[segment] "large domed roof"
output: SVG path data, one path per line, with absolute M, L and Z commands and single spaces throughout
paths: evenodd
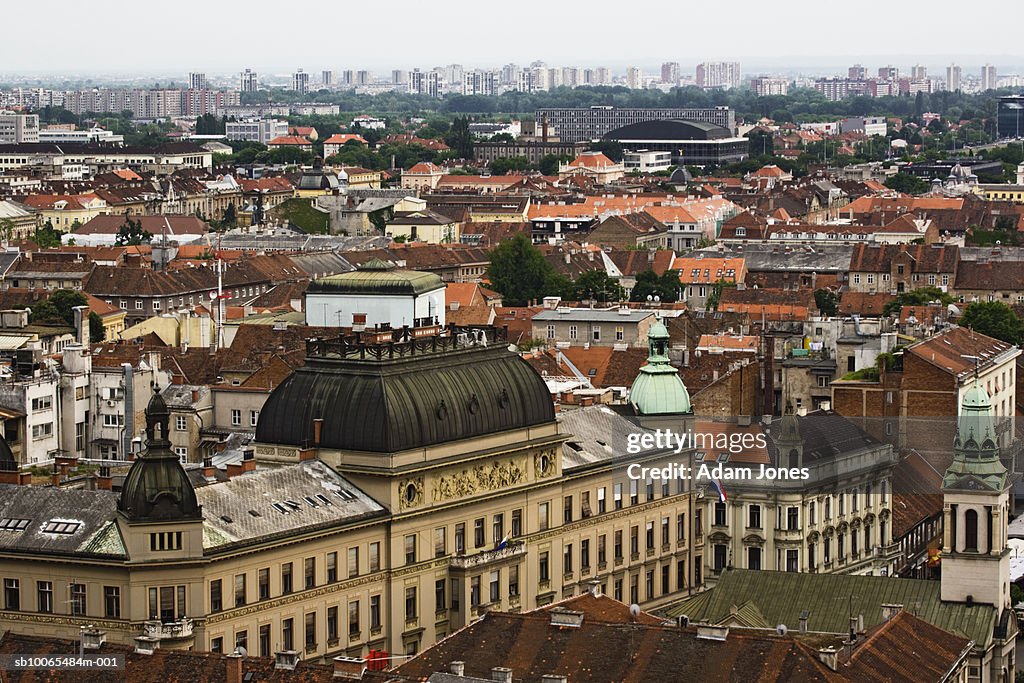
M 649 348 L 648 364 L 642 367 L 630 390 L 629 400 L 638 415 L 661 415 L 684 414 L 692 412 L 692 408 L 689 394 L 676 368 L 670 364 L 667 349 L 670 333 L 660 319 L 648 331 Z
M 313 420 L 323 419 L 319 446 L 331 449 L 390 453 L 541 424 L 554 422 L 553 402 L 544 381 L 529 364 L 501 344 L 434 351 L 427 350 L 398 357 L 373 358 L 370 352 L 362 358 L 312 357 L 273 391 L 260 413 L 256 436 L 257 442 L 305 447 L 313 444 Z
M 130 521 L 163 521 L 197 519 L 201 518 L 201 512 L 194 489 L 177 456 L 171 450 L 168 436 L 170 412 L 159 391 L 155 391 L 146 409 L 147 433 L 146 449 L 133 463 L 124 481 L 117 507 Z
M 307 289 L 308 293 L 328 293 L 390 295 L 418 295 L 444 288 L 445 284 L 439 276 L 433 273 L 400 269 L 393 264 L 375 258 L 360 266 L 355 271 L 329 276 L 312 281 Z

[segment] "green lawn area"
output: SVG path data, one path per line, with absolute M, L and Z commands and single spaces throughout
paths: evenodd
M 308 233 L 326 234 L 329 230 L 329 218 L 327 214 L 316 209 L 312 206 L 312 200 L 307 198 L 292 198 L 275 207 L 269 211 L 270 217 L 281 220 L 286 220 Z

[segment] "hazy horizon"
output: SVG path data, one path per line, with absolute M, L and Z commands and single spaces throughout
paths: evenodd
M 348 20 L 356 11 L 339 11 L 339 4 L 316 0 L 275 13 L 280 4 L 254 0 L 242 6 L 180 0 L 166 24 L 168 10 L 124 12 L 124 3 L 102 0 L 89 4 L 57 0 L 47 3 L 45 12 L 15 18 L 0 50 L 0 72 L 4 75 L 125 78 L 155 76 L 182 78 L 191 70 L 226 76 L 248 67 L 272 76 L 302 68 L 314 74 L 323 69 L 367 69 L 383 75 L 393 69 L 429 68 L 454 63 L 489 69 L 510 62 L 524 65 L 538 59 L 550 65 L 606 66 L 617 70 L 633 65 L 652 71 L 665 61 L 679 62 L 684 69 L 706 60 L 740 61 L 745 72 L 804 70 L 809 74 L 840 70 L 857 61 L 872 69 L 890 63 L 905 67 L 921 62 L 933 70 L 954 61 L 970 71 L 988 62 L 1007 74 L 1024 71 L 1024 49 L 1019 48 L 1018 21 L 964 22 L 962 4 L 937 0 L 926 7 L 866 0 L 849 12 L 805 0 L 792 0 L 780 5 L 775 15 L 750 0 L 739 0 L 730 6 L 731 13 L 697 10 L 681 3 L 645 3 L 633 21 L 622 21 L 623 6 L 603 0 L 588 3 L 551 3 L 524 19 L 495 7 L 493 18 L 469 0 L 442 0 L 433 6 L 396 0 L 378 12 L 358 11 L 359 22 Z M 644 31 L 622 27 L 631 25 L 660 27 Z

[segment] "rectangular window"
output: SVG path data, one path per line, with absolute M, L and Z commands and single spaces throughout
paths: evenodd
M 663 517 L 661 527 L 662 532 L 661 535 L 662 536 L 661 541 L 663 546 L 668 546 L 670 543 L 670 517 Z
M 573 571 L 572 544 L 565 544 L 563 550 L 563 570 L 564 574 L 571 574 Z
M 369 545 L 369 572 L 376 572 L 380 570 L 380 542 L 371 542 Z
M 519 564 L 509 566 L 509 597 L 517 597 L 519 594 Z
M 603 567 L 606 563 L 606 535 L 600 535 L 597 540 L 597 560 L 599 567 Z
M 37 581 L 37 611 L 41 613 L 53 613 L 53 583 L 50 581 Z
M 489 592 L 489 602 L 492 604 L 499 603 L 501 599 L 500 590 L 500 570 L 495 570 L 490 573 Z
M 481 577 L 478 575 L 470 578 L 470 606 L 476 606 L 480 605 L 481 595 Z
M 748 528 L 759 529 L 761 528 L 761 505 L 750 505 L 748 509 Z
M 121 615 L 121 604 L 120 587 L 116 586 L 104 586 L 104 611 L 105 617 L 110 618 L 119 619 Z
M 235 575 L 234 587 L 235 585 L 234 597 L 235 597 L 234 601 L 235 607 L 244 606 L 246 603 L 246 574 Z
M 304 585 L 306 590 L 314 588 L 316 584 L 315 556 L 304 559 Z
M 549 526 L 549 502 L 543 502 L 538 505 L 538 529 L 541 531 L 547 530 Z
M 231 426 L 241 426 L 241 409 L 231 409 Z
M 655 538 L 654 521 L 647 521 L 645 529 L 646 550 L 651 551 L 655 549 Z
M 597 490 L 597 496 L 598 514 L 604 514 L 606 511 L 606 490 L 603 486 Z
M 339 632 L 338 628 L 339 610 L 339 606 L 332 606 L 327 609 L 326 625 L 328 645 L 335 643 L 339 640 Z
M 360 634 L 360 609 L 359 600 L 348 602 L 349 633 L 350 637 L 358 637 Z
M 306 650 L 313 650 L 316 646 L 316 612 L 311 613 L 307 613 L 304 618 L 304 641 Z
M 616 530 L 614 533 L 614 559 L 616 564 L 620 563 L 623 559 L 623 534 L 622 530 Z
M 564 523 L 571 523 L 573 520 L 573 496 L 564 496 Z
M 416 542 L 417 538 L 415 534 L 410 535 L 406 535 L 404 541 L 405 563 L 408 564 L 414 564 L 416 561 Z
M 635 556 L 639 554 L 638 526 L 632 526 L 630 532 L 630 541 L 631 555 Z
M 485 522 L 484 518 L 479 518 L 474 521 L 474 548 L 482 548 L 485 544 L 485 537 L 484 526 Z
M 447 609 L 446 592 L 447 581 L 444 579 L 439 579 L 435 581 L 435 611 L 440 612 Z
M 580 543 L 580 564 L 581 572 L 585 572 L 589 571 L 590 565 L 590 539 L 582 539 Z
M 294 650 L 294 621 L 291 617 L 282 621 L 282 645 L 284 651 Z
M 457 523 L 455 529 L 455 550 L 457 554 L 463 554 L 465 551 L 465 523 Z
M 353 578 L 359 575 L 359 547 L 350 547 L 347 552 L 347 574 L 348 578 Z
M 685 541 L 686 533 L 685 517 L 685 513 L 677 514 L 677 542 L 682 543 Z
M 762 551 L 760 547 L 747 547 L 747 568 L 753 570 L 761 570 L 761 559 Z
M 638 481 L 635 479 L 630 479 L 630 505 L 636 505 L 638 502 Z
M 495 546 L 499 545 L 504 539 L 504 518 L 503 514 L 499 513 L 493 516 L 492 521 L 492 536 Z
M 442 557 L 447 554 L 446 535 L 446 527 L 435 528 L 434 536 L 435 557 Z
M 407 621 L 416 619 L 418 614 L 417 605 L 417 590 L 415 586 L 407 587 L 405 593 L 405 613 Z
M 250 426 L 255 427 L 258 425 L 259 411 L 255 410 L 250 410 Z
M 614 509 L 618 510 L 622 509 L 622 483 L 616 483 L 613 487 L 613 493 Z
M 792 506 L 787 508 L 787 529 L 791 531 L 799 530 L 799 507 Z
M 381 599 L 381 595 L 374 595 L 370 597 L 370 625 L 371 629 L 379 629 L 381 626 L 381 606 L 380 608 Z
M 223 609 L 222 594 L 222 582 L 219 578 L 210 582 L 210 608 L 211 612 L 218 612 Z
M 78 583 L 72 583 L 69 590 L 70 594 L 71 612 L 72 616 L 85 616 L 87 607 L 86 600 L 86 585 Z
M 4 606 L 6 610 L 16 611 L 20 610 L 20 580 L 15 578 L 4 578 Z
M 270 568 L 262 568 L 258 570 L 258 600 L 267 600 L 270 596 L 270 581 L 269 576 L 270 572 Z
M 327 582 L 332 583 L 338 581 L 337 562 L 337 552 L 329 552 L 326 556 L 326 564 Z
M 516 538 L 522 536 L 522 509 L 517 509 L 512 511 L 511 524 L 511 537 Z
M 726 503 L 720 502 L 716 502 L 714 509 L 714 526 L 726 526 L 727 522 L 726 509 Z
M 549 553 L 547 552 L 541 552 L 539 555 L 539 581 L 545 582 L 550 580 Z
M 292 563 L 284 563 L 281 568 L 281 590 L 283 596 L 293 592 L 293 584 Z

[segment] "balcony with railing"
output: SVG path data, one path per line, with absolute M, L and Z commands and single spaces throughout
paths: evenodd
M 482 567 L 494 563 L 505 562 L 523 557 L 526 553 L 526 545 L 522 542 L 513 542 L 502 548 L 497 548 L 468 555 L 454 555 L 449 560 L 449 565 L 451 569 L 467 570 Z
M 143 622 L 143 635 L 161 641 L 168 641 L 183 640 L 192 638 L 194 633 L 194 627 L 193 620 L 188 617 L 182 617 L 173 621 L 150 620 Z

